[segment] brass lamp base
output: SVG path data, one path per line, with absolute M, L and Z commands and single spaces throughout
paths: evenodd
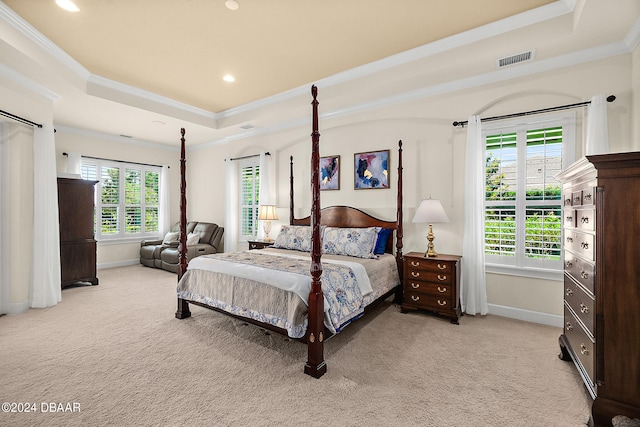
M 433 240 L 435 239 L 432 228 L 432 224 L 429 224 L 429 231 L 427 236 L 428 244 L 428 248 L 424 256 L 427 257 L 437 257 L 438 255 L 434 248 Z

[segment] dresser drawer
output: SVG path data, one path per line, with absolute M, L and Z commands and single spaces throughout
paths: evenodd
M 595 387 L 595 374 L 594 370 L 595 352 L 595 343 L 587 334 L 577 321 L 565 303 L 565 310 L 564 317 L 565 319 L 564 332 L 574 353 L 577 358 L 577 363 L 582 371 L 588 378 L 591 387 Z
M 417 270 L 412 267 L 406 273 L 406 280 L 415 280 L 426 281 L 436 283 L 447 284 L 451 284 L 453 279 L 453 275 L 449 273 L 445 272 L 422 270 Z
M 570 251 L 564 251 L 564 263 L 565 271 L 576 280 L 594 296 L 595 267 L 594 264 L 586 261 L 579 257 L 575 256 Z
M 595 252 L 594 235 L 570 230 L 565 230 L 565 246 L 575 254 L 589 261 L 595 261 Z
M 427 259 L 425 260 L 417 258 L 409 258 L 407 264 L 409 271 L 417 272 L 422 271 L 428 271 L 442 273 L 447 273 L 452 274 L 455 270 L 456 266 L 455 262 L 439 260 L 433 260 Z
M 571 206 L 579 206 L 594 205 L 596 197 L 595 184 L 594 180 L 584 184 L 583 184 L 576 188 L 572 189 L 571 196 Z
M 594 231 L 595 229 L 595 208 L 590 208 L 576 209 L 574 214 L 576 223 L 576 227 L 581 230 Z
M 451 297 L 433 296 L 405 289 L 404 300 L 403 304 L 404 304 L 418 308 L 437 311 L 444 310 L 450 311 L 456 307 L 452 307 Z
M 566 228 L 575 228 L 576 226 L 576 210 L 571 208 L 564 208 L 563 213 L 563 227 Z
M 565 275 L 564 280 L 564 297 L 565 303 L 569 305 L 574 312 L 586 327 L 591 336 L 595 336 L 594 330 L 595 312 L 595 302 L 593 297 L 588 294 L 575 282 L 569 277 Z
M 408 280 L 405 284 L 405 292 L 420 293 L 437 297 L 447 298 L 451 298 L 453 292 L 452 285 L 450 284 L 427 282 L 415 280 Z

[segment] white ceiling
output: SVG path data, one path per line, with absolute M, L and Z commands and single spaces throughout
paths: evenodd
M 137 140 L 172 145 L 179 143 L 179 127 L 185 127 L 191 145 L 229 142 L 241 135 L 309 120 L 309 86 L 316 82 L 325 115 L 428 95 L 432 91 L 496 71 L 496 58 L 535 48 L 535 60 L 511 67 L 529 67 L 536 62 L 540 67 L 564 57 L 574 61 L 589 56 L 625 53 L 636 45 L 640 28 L 640 0 L 414 0 L 237 0 L 241 7 L 236 11 L 225 9 L 224 0 L 74 0 L 81 12 L 69 13 L 57 7 L 54 0 L 6 0 L 0 3 L 0 52 L 2 59 L 0 74 L 54 99 L 54 122 L 56 126 L 132 137 Z M 226 84 L 221 77 L 230 72 L 237 80 Z

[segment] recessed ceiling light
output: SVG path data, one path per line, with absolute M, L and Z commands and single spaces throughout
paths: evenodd
M 228 74 L 223 77 L 223 80 L 227 82 L 234 82 L 235 80 L 235 78 L 231 75 Z
M 230 10 L 237 10 L 239 7 L 239 5 L 237 1 L 233 0 L 226 0 L 225 2 L 225 6 Z
M 79 8 L 70 0 L 56 0 L 56 4 L 60 7 L 68 11 L 73 12 L 78 12 Z

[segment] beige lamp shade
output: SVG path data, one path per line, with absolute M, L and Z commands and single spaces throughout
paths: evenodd
M 258 220 L 278 220 L 278 217 L 275 205 L 260 205 L 259 214 Z
M 412 221 L 414 223 L 448 223 L 449 220 L 439 200 L 431 199 L 424 199 L 420 204 L 416 212 Z
M 434 248 L 433 240 L 436 238 L 433 233 L 432 224 L 435 223 L 448 223 L 449 220 L 439 200 L 429 199 L 424 199 L 420 204 L 416 212 L 412 221 L 414 223 L 429 223 L 429 231 L 427 236 L 428 244 L 428 248 L 425 253 L 425 257 L 436 257 L 437 253 Z

